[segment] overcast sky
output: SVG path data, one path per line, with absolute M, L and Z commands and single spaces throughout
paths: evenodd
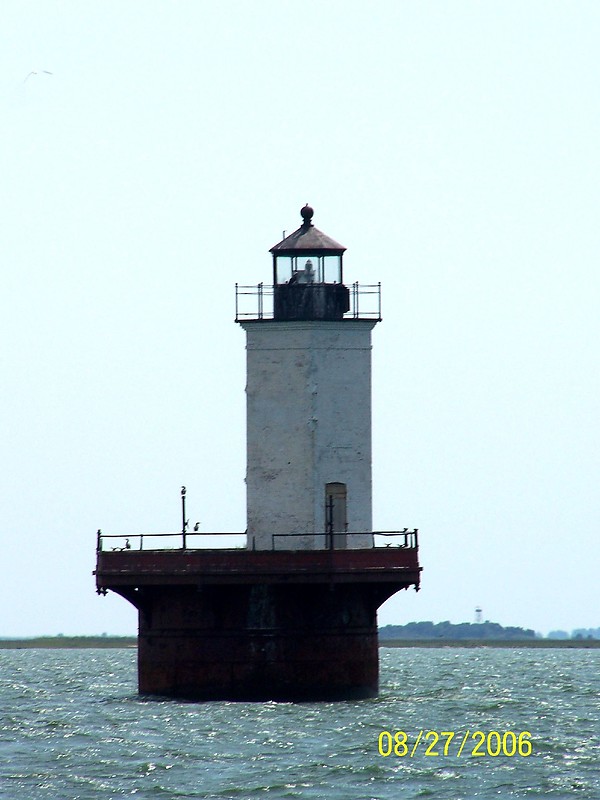
M 380 529 L 420 528 L 422 592 L 401 592 L 379 611 L 382 625 L 419 620 L 473 621 L 478 604 L 485 619 L 542 631 L 599 626 L 599 339 L 600 5 L 596 2 L 267 1 L 243 2 L 46 2 L 3 0 L 0 10 L 0 123 L 1 375 L 0 415 L 3 473 L 0 495 L 0 635 L 135 633 L 137 612 L 118 596 L 97 597 L 94 586 L 96 528 L 108 533 L 177 530 L 180 526 L 179 486 L 187 485 L 189 517 L 207 531 L 245 530 L 245 342 L 234 316 L 234 284 L 270 281 L 270 247 L 300 224 L 299 207 L 311 203 L 316 226 L 346 246 L 347 279 L 382 283 L 384 320 L 373 332 L 374 527 Z

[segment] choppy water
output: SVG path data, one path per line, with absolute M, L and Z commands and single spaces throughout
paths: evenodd
M 0 797 L 21 800 L 106 800 L 128 796 L 141 798 L 323 798 L 327 800 L 396 800 L 400 798 L 581 798 L 600 798 L 600 650 L 457 650 L 448 648 L 381 650 L 381 695 L 375 700 L 329 704 L 238 704 L 221 702 L 198 704 L 140 699 L 136 694 L 135 652 L 130 650 L 0 650 Z M 468 738 L 460 757 L 457 752 L 466 732 L 532 732 L 532 756 L 471 756 L 478 741 Z M 456 732 L 444 757 L 444 738 L 435 749 L 437 756 L 426 756 L 424 738 L 412 755 L 382 757 L 377 750 L 380 731 L 406 731 L 411 752 L 420 730 Z

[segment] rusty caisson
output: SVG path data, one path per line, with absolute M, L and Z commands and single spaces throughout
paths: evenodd
M 349 550 L 274 552 L 218 550 L 98 551 L 96 576 L 98 591 L 113 590 L 134 604 L 139 612 L 139 692 L 203 700 L 324 700 L 365 698 L 378 694 L 378 650 L 376 608 L 397 590 L 418 585 L 419 573 L 415 536 L 407 540 L 414 546 Z

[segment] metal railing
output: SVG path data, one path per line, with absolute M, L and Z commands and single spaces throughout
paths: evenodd
M 193 532 L 189 531 L 173 533 L 110 534 L 104 534 L 101 530 L 97 530 L 97 552 L 116 551 L 129 551 L 138 552 L 144 550 L 191 550 L 214 549 L 237 549 L 246 547 L 246 534 L 242 532 Z M 238 540 L 243 539 L 243 543 L 229 546 L 211 546 L 213 537 L 234 537 Z
M 350 286 L 350 310 L 345 317 L 360 318 L 371 318 L 381 320 L 381 283 L 370 285 L 360 285 L 357 281 Z M 366 297 L 368 299 L 366 312 L 364 309 Z M 372 308 L 376 305 L 376 311 Z
M 235 322 L 239 321 L 243 319 L 273 319 L 273 307 L 274 287 L 261 282 L 257 285 L 243 285 L 235 284 L 236 294 L 236 307 Z M 256 298 L 248 302 L 244 298 Z M 250 307 L 251 310 L 242 310 Z M 266 312 L 265 309 L 265 298 L 266 300 Z
M 163 550 L 177 551 L 217 549 L 238 549 L 246 547 L 246 533 L 237 532 L 201 533 L 194 532 L 123 534 L 105 534 L 97 530 L 97 552 L 131 552 Z M 302 537 L 314 540 L 317 537 L 321 537 L 324 545 L 322 549 L 336 549 L 336 537 L 371 536 L 371 545 L 367 549 L 392 546 L 408 549 L 418 549 L 418 529 L 401 531 L 386 531 L 338 533 L 319 532 L 305 533 L 274 533 L 271 537 L 271 547 L 273 551 L 280 549 L 305 549 L 290 547 L 277 548 L 277 543 L 283 539 L 284 543 Z M 243 538 L 243 543 L 219 547 L 211 546 L 213 537 L 234 537 L 239 540 Z M 255 549 L 255 541 L 253 540 L 251 549 Z M 163 546 L 151 546 L 156 544 L 158 539 L 158 544 Z
M 338 532 L 284 533 L 276 533 L 271 535 L 272 551 L 277 549 L 277 541 L 281 539 L 292 539 L 302 537 L 308 539 L 320 538 L 323 543 L 322 549 L 346 549 L 336 547 L 336 541 L 340 542 L 343 536 L 344 543 L 348 543 L 348 537 L 367 536 L 372 537 L 370 547 L 361 549 L 367 549 L 393 546 L 408 549 L 418 549 L 418 528 L 411 531 L 407 529 L 400 531 L 378 531 Z M 380 543 L 375 537 L 382 537 L 391 539 L 392 541 Z M 282 548 L 286 549 L 303 549 L 301 548 Z
M 255 285 L 241 285 L 236 283 L 235 320 L 237 322 L 248 320 L 266 320 L 274 318 L 274 304 L 275 286 L 262 283 Z M 354 282 L 349 287 L 349 310 L 343 315 L 343 319 L 368 319 L 381 320 L 381 283 L 373 284 L 361 284 Z M 305 289 L 311 286 L 318 288 L 324 285 L 315 283 L 304 287 Z

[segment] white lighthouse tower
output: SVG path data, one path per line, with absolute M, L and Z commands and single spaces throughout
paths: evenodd
M 270 249 L 273 256 L 273 313 L 264 312 L 264 291 L 259 291 L 259 312 L 251 319 L 237 317 L 247 334 L 247 502 L 248 548 L 257 550 L 336 549 L 372 547 L 371 416 L 371 331 L 380 318 L 378 285 L 375 309 L 360 315 L 358 307 L 359 287 L 343 285 L 343 254 L 346 248 L 312 226 L 313 209 L 306 205 L 301 211 L 303 221 L 300 228 Z

